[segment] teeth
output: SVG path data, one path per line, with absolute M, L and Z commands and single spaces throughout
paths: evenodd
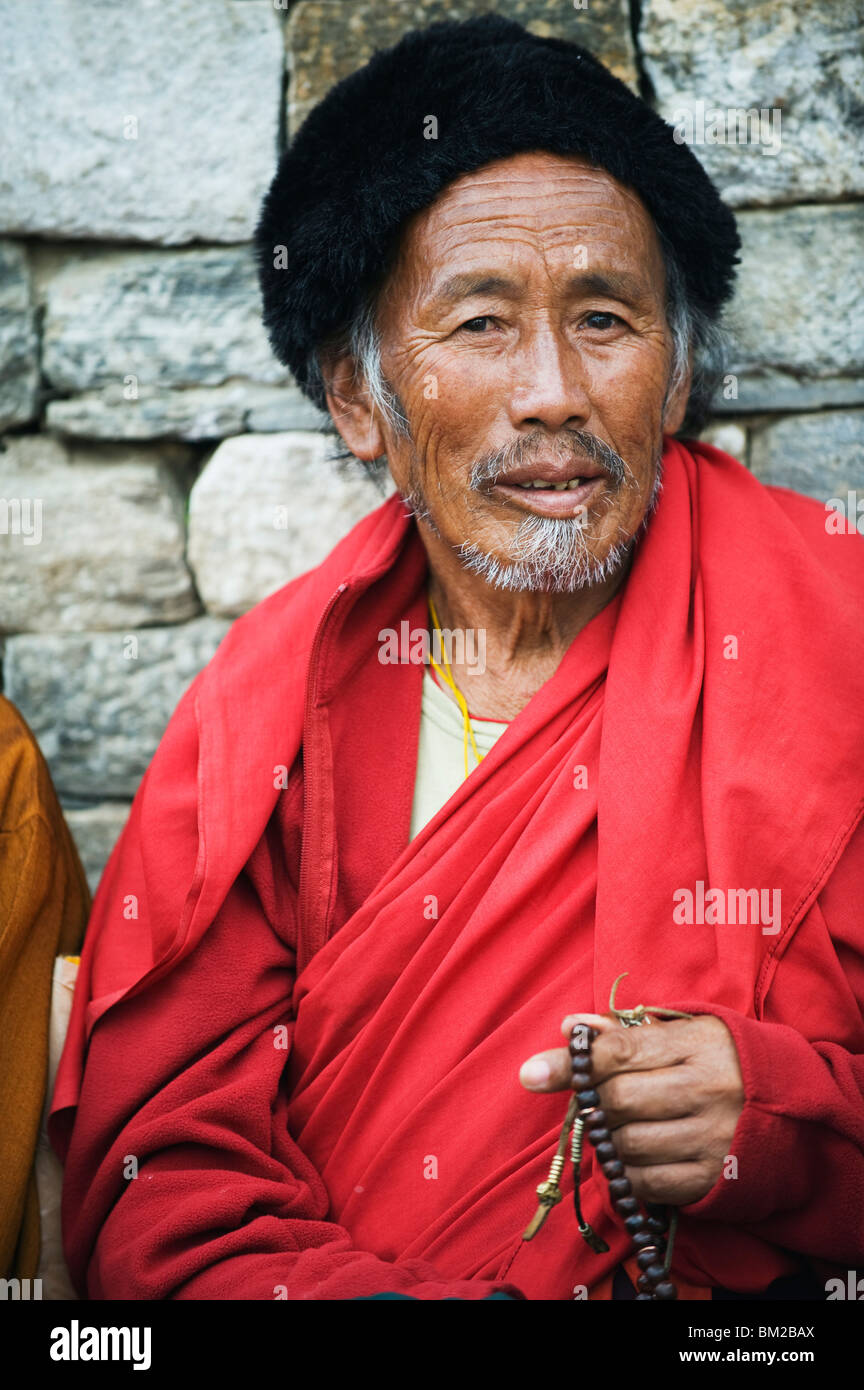
M 537 489 L 561 491 L 566 490 L 574 490 L 581 486 L 584 481 L 580 478 L 574 478 L 567 482 L 557 483 L 550 483 L 543 480 L 534 480 L 526 483 L 522 483 L 518 485 L 524 489 Z

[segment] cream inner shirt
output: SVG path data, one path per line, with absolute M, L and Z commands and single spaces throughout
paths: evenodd
M 412 810 L 410 833 L 412 840 L 449 799 L 465 779 L 464 742 L 464 722 L 462 712 L 455 700 L 439 686 L 430 669 L 424 672 L 417 767 Z M 482 719 L 471 719 L 471 727 L 480 753 L 485 755 L 508 726 L 508 722 L 501 722 Z M 477 764 L 469 741 L 469 773 Z

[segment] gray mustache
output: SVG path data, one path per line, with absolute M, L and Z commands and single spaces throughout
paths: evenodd
M 476 490 L 491 482 L 497 483 L 506 481 L 507 476 L 531 463 L 536 456 L 548 457 L 551 453 L 559 460 L 578 462 L 586 458 L 600 465 L 612 483 L 619 486 L 632 477 L 632 471 L 623 459 L 605 442 L 586 432 L 569 430 L 551 442 L 538 433 L 520 438 L 482 457 L 474 463 L 469 480 L 470 488 Z

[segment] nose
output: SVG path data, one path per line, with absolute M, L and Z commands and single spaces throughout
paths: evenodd
M 534 333 L 513 364 L 513 383 L 508 404 L 510 421 L 514 428 L 539 426 L 553 432 L 565 427 L 582 428 L 592 411 L 583 367 L 577 351 L 563 340 L 550 326 Z

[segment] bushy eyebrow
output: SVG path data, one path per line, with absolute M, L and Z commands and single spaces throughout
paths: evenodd
M 493 295 L 516 301 L 524 296 L 524 289 L 519 283 L 504 276 L 479 272 L 462 272 L 450 276 L 432 289 L 426 302 L 429 309 L 446 308 L 472 296 Z M 570 275 L 563 288 L 568 296 L 591 295 L 610 297 L 629 304 L 644 302 L 650 291 L 646 283 L 628 272 L 611 270 L 601 272 L 583 271 Z

